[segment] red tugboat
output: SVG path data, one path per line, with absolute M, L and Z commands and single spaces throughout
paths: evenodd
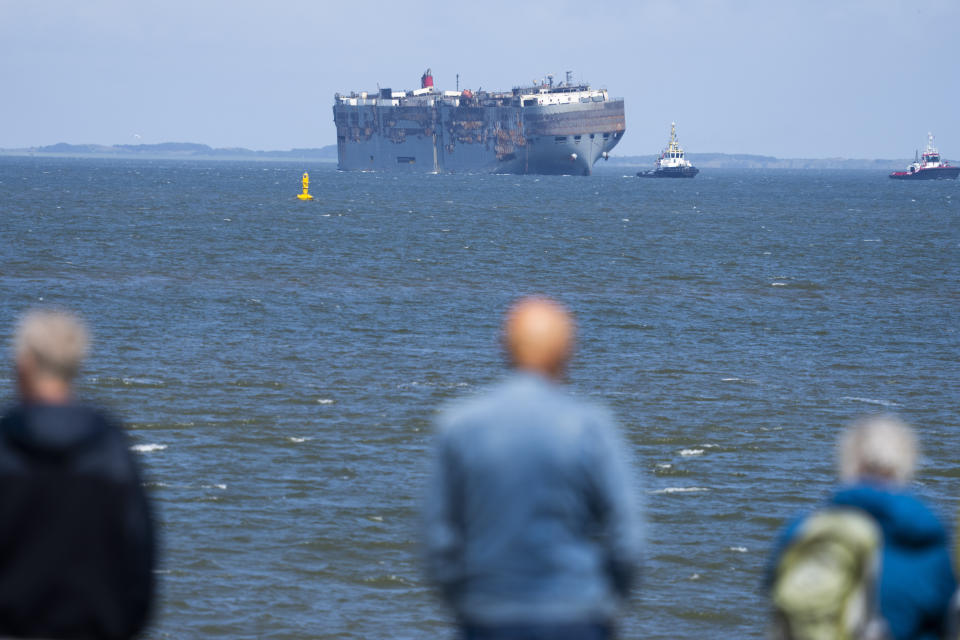
M 908 166 L 906 171 L 899 171 L 891 173 L 889 177 L 895 179 L 922 180 L 927 179 L 955 179 L 960 173 L 960 167 L 950 165 L 947 161 L 942 161 L 939 153 L 934 145 L 934 137 L 932 133 L 928 133 L 928 145 L 922 156 L 922 162 L 918 153 L 913 163 Z

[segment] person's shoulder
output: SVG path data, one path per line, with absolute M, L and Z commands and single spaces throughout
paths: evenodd
M 18 436 L 18 432 L 22 431 L 24 422 L 24 408 L 22 404 L 13 404 L 5 407 L 0 414 L 0 472 L 7 467 L 6 461 L 7 453 L 11 442 Z
M 23 421 L 26 408 L 27 407 L 21 403 L 7 404 L 0 413 L 0 426 L 5 426 L 14 424 Z
M 946 529 L 937 515 L 918 495 L 903 487 L 888 486 L 870 482 L 864 482 L 842 488 L 835 493 L 831 501 L 835 504 L 857 507 L 866 511 L 880 522 L 886 532 L 895 539 L 912 544 L 929 544 L 942 541 L 946 535 Z
M 110 409 L 88 401 L 81 400 L 68 406 L 66 410 L 69 411 L 71 419 L 77 422 L 86 424 L 90 434 L 90 438 L 100 443 L 97 447 L 101 448 L 105 447 L 111 450 L 128 452 L 129 448 L 128 437 L 122 420 Z
M 88 425 L 88 429 L 93 437 L 99 436 L 111 440 L 124 441 L 126 437 L 122 421 L 110 410 L 96 404 L 82 400 L 62 407 L 66 419 L 81 424 Z
M 574 412 L 591 425 L 600 428 L 609 429 L 615 427 L 616 421 L 613 412 L 604 404 L 592 398 L 585 398 L 577 396 L 569 396 L 570 410 Z
M 601 404 L 574 394 L 560 384 L 535 375 L 519 373 L 514 373 L 474 395 L 454 401 L 441 408 L 435 421 L 437 435 L 442 439 L 454 439 L 505 421 L 524 420 L 524 416 L 537 415 L 571 435 L 598 436 L 603 440 L 616 439 L 616 423 L 608 409 Z
M 873 512 L 886 512 L 893 508 L 927 510 L 925 506 L 920 499 L 905 489 L 878 482 L 864 480 L 841 486 L 835 492 L 830 501 L 834 505 L 857 507 Z
M 80 403 L 76 409 L 87 414 L 91 420 L 101 424 L 106 428 L 110 430 L 123 431 L 123 421 L 114 413 L 108 409 L 94 404 L 86 403 Z
M 550 410 L 576 413 L 602 415 L 601 407 L 571 394 L 564 386 L 535 374 L 521 373 L 513 373 L 495 383 L 483 388 L 476 394 L 450 402 L 440 410 L 444 422 L 456 423 L 500 410 L 514 410 L 518 408 L 532 406 Z
M 447 401 L 440 409 L 435 422 L 438 433 L 442 436 L 465 428 L 471 424 L 483 421 L 493 410 L 502 405 L 504 397 L 510 393 L 510 386 L 506 380 L 502 380 L 482 388 L 474 394 Z

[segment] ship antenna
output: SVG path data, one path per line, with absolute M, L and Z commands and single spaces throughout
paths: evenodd
M 927 151 L 930 152 L 935 150 L 934 141 L 934 137 L 932 133 L 933 132 L 928 132 L 928 142 Z
M 456 76 L 456 89 L 458 93 L 459 91 L 459 73 L 457 73 Z

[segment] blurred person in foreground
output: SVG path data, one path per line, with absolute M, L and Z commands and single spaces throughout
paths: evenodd
M 597 640 L 613 638 L 612 622 L 619 603 L 627 596 L 637 569 L 640 543 L 631 474 L 624 456 L 626 449 L 607 413 L 566 394 L 561 385 L 573 347 L 574 323 L 565 308 L 549 299 L 527 298 L 512 306 L 505 320 L 504 341 L 514 373 L 483 396 L 447 410 L 439 420 L 436 458 L 425 511 L 427 572 L 454 611 L 465 640 Z
M 857 638 L 905 640 L 931 640 L 945 637 L 950 600 L 956 586 L 948 545 L 948 535 L 937 517 L 907 487 L 915 471 L 917 444 L 913 430 L 894 415 L 875 415 L 856 421 L 843 434 L 839 443 L 839 472 L 844 485 L 830 498 L 826 506 L 787 527 L 779 542 L 769 580 L 776 611 L 780 614 L 778 638 Z
M 14 343 L 15 368 L 20 402 L 0 417 L 0 637 L 24 638 L 123 639 L 135 636 L 145 625 L 153 592 L 154 534 L 149 510 L 136 465 L 121 427 L 99 410 L 78 402 L 71 385 L 88 350 L 88 333 L 77 317 L 61 311 L 32 311 L 23 318 L 17 328 Z

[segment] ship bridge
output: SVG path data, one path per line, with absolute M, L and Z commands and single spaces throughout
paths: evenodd
M 522 106 L 534 106 L 557 105 L 593 102 L 605 102 L 610 99 L 606 90 L 592 90 L 587 87 L 578 87 L 568 90 L 543 88 L 529 93 L 522 90 L 519 95 Z

